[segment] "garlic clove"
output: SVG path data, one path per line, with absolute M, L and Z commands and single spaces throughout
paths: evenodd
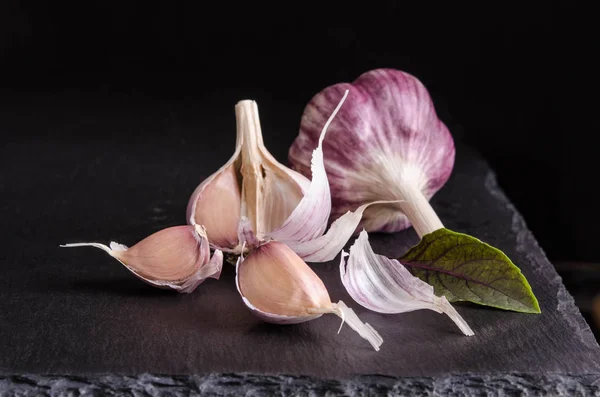
M 208 238 L 212 247 L 231 253 L 239 254 L 244 250 L 237 237 L 239 223 L 242 216 L 248 218 L 257 236 L 262 237 L 268 232 L 281 226 L 301 200 L 307 190 L 310 183 L 307 178 L 277 162 L 264 146 L 256 102 L 244 99 L 236 104 L 235 109 L 237 124 L 237 135 L 235 152 L 227 163 L 198 186 L 190 198 L 187 210 L 187 222 L 192 225 L 201 224 L 206 226 Z
M 241 191 L 233 163 L 229 164 L 206 182 L 198 187 L 192 197 L 188 206 L 188 219 L 193 220 L 192 224 L 201 224 L 205 226 L 207 237 L 212 247 L 226 250 L 234 248 L 238 245 L 237 230 L 241 215 Z
M 444 296 L 440 297 L 435 296 L 433 287 L 413 275 L 398 261 L 374 253 L 369 243 L 367 232 L 363 230 L 350 249 L 349 256 L 343 251 L 340 266 L 341 279 L 347 291 L 356 302 L 371 310 L 382 313 L 400 313 L 423 309 L 427 309 L 446 314 L 450 317 L 465 335 L 470 336 L 474 335 L 473 331 L 465 321 Z
M 384 204 L 370 207 L 366 209 L 358 230 L 393 232 L 410 227 L 409 217 L 420 235 L 443 227 L 436 215 L 418 210 L 427 206 L 412 205 L 414 201 L 429 200 L 447 181 L 453 168 L 455 152 L 453 140 L 446 126 L 437 117 L 432 100 L 423 84 L 415 77 L 399 70 L 387 69 L 376 69 L 363 74 L 351 84 L 341 83 L 326 88 L 312 98 L 303 112 L 299 134 L 289 151 L 289 161 L 294 169 L 308 176 L 311 171 L 311 153 L 318 141 L 320 129 L 343 92 L 350 89 L 350 97 L 329 127 L 328 139 L 322 144 L 332 197 L 332 220 L 364 204 L 376 201 L 404 200 L 397 204 Z
M 135 275 L 144 281 L 156 287 L 173 289 L 183 293 L 190 293 L 208 277 L 219 279 L 223 258 L 221 250 L 216 250 L 211 259 L 209 245 L 204 228 L 198 225 L 194 226 L 187 225 L 170 227 L 159 231 L 147 237 L 131 247 L 113 242 L 108 246 L 98 243 L 74 243 L 61 245 L 61 247 L 73 247 L 92 246 L 103 250 L 120 262 Z
M 363 337 L 369 341 L 375 349 L 379 350 L 382 340 L 379 334 L 368 324 L 362 323 L 353 311 L 342 302 L 332 303 L 328 293 L 322 281 L 314 272 L 293 250 L 281 242 L 269 241 L 258 246 L 251 250 L 247 257 L 240 256 L 236 266 L 236 286 L 246 306 L 256 315 L 264 321 L 279 324 L 295 324 L 315 319 L 324 314 L 336 314 L 345 321 Z
M 331 301 L 327 291 L 321 279 L 306 265 L 302 259 L 283 243 L 275 241 L 271 241 L 253 250 L 243 261 L 243 265 L 239 267 L 239 281 L 242 294 L 258 309 L 264 312 L 274 313 L 287 316 L 308 316 L 307 308 L 331 308 Z M 298 269 L 305 269 L 305 271 L 298 271 Z
M 242 203 L 241 194 L 241 188 L 239 178 L 240 158 L 242 143 L 242 138 L 238 133 L 234 153 L 227 163 L 196 187 L 188 202 L 186 214 L 187 223 L 191 225 L 203 225 L 206 230 L 207 237 L 211 247 L 228 252 L 235 252 L 238 247 L 237 232 L 240 216 Z

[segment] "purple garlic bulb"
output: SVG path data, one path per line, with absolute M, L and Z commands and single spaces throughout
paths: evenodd
M 332 197 L 331 221 L 364 204 L 382 200 L 386 201 L 403 200 L 396 203 L 375 204 L 368 207 L 357 230 L 365 229 L 371 232 L 396 232 L 412 225 L 420 236 L 444 227 L 427 201 L 447 182 L 454 164 L 455 150 L 453 139 L 447 128 L 437 115 L 427 89 L 417 78 L 403 71 L 391 69 L 375 69 L 361 75 L 352 83 L 339 83 L 326 88 L 314 96 L 304 109 L 299 133 L 289 151 L 289 160 L 292 168 L 310 177 L 312 150 L 317 146 L 321 130 L 345 90 L 349 90 L 347 100 L 329 127 L 327 136 L 323 143 L 324 162 Z

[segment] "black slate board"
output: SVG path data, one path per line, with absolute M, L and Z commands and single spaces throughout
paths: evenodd
M 292 327 L 264 324 L 246 309 L 234 288 L 234 267 L 225 267 L 220 281 L 208 280 L 190 295 L 154 289 L 135 278 L 115 260 L 93 248 L 63 249 L 57 245 L 68 242 L 113 240 L 130 245 L 160 228 L 184 223 L 186 201 L 197 184 L 226 161 L 233 150 L 233 137 L 218 145 L 215 137 L 204 146 L 167 138 L 153 138 L 116 144 L 106 141 L 6 142 L 0 152 L 1 242 L 0 266 L 0 394 L 38 395 L 126 393 L 134 395 L 189 394 L 324 394 L 390 393 L 416 395 L 522 394 L 585 395 L 600 393 L 600 349 L 554 269 L 519 215 L 497 185 L 494 174 L 476 152 L 459 144 L 456 165 L 451 181 L 433 198 L 433 205 L 448 228 L 473 235 L 504 250 L 524 272 L 540 302 L 542 315 L 520 314 L 467 304 L 455 305 L 477 334 L 470 338 L 463 336 L 448 318 L 427 310 L 391 316 L 370 312 L 356 305 L 343 290 L 338 273 L 338 260 L 314 266 L 335 300 L 341 299 L 354 308 L 362 320 L 372 324 L 385 340 L 379 353 L 346 326 L 336 335 L 340 320 L 332 315 Z M 398 256 L 418 240 L 412 229 L 392 235 L 371 235 L 376 252 Z M 275 151 L 280 159 L 283 147 Z

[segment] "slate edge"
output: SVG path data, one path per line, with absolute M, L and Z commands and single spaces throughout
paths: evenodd
M 68 376 L 28 375 L 0 376 L 0 396 L 60 396 L 67 395 L 88 396 L 111 395 L 156 396 L 174 395 L 181 396 L 204 395 L 224 396 L 235 395 L 270 396 L 326 395 L 330 396 L 392 395 L 431 396 L 458 395 L 462 396 L 525 395 L 532 393 L 538 396 L 577 396 L 600 395 L 600 374 L 585 375 L 508 373 L 492 375 L 460 374 L 437 377 L 398 378 L 377 376 L 362 376 L 344 380 L 327 380 L 310 377 L 302 377 L 278 375 L 230 374 L 190 375 L 178 376 L 145 374 L 133 376 L 111 374 L 86 376 Z

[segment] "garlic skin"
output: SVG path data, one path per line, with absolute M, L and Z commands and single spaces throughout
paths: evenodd
M 261 239 L 269 232 L 281 227 L 304 196 L 310 184 L 306 177 L 280 164 L 265 148 L 262 135 L 256 101 L 244 100 L 236 103 L 235 110 L 237 125 L 237 135 L 235 152 L 226 164 L 199 185 L 192 194 L 188 203 L 186 217 L 189 224 L 194 225 L 200 224 L 205 226 L 211 247 L 239 255 L 243 250 L 237 236 L 239 222 L 243 215 L 249 219 L 257 236 Z
M 198 225 L 194 226 L 185 225 L 172 227 L 161 230 L 145 238 L 133 246 L 129 247 L 112 241 L 109 246 L 98 243 L 74 243 L 61 245 L 61 247 L 75 247 L 92 246 L 103 250 L 116 259 L 135 275 L 149 284 L 159 288 L 172 289 L 182 293 L 192 293 L 207 277 L 218 279 L 221 273 L 223 256 L 221 251 L 216 250 L 211 259 L 209 245 L 204 228 Z
M 347 323 L 365 339 L 369 341 L 375 350 L 378 350 L 383 341 L 380 335 L 368 323 L 362 323 L 355 313 L 342 302 L 332 303 L 328 293 L 322 281 L 314 272 L 293 250 L 283 243 L 275 241 L 269 241 L 251 249 L 247 257 L 240 256 L 236 266 L 236 286 L 245 304 L 256 315 L 264 321 L 277 324 L 294 324 L 313 320 L 324 314 L 335 314 Z
M 323 142 L 324 159 L 332 196 L 332 219 L 336 219 L 345 213 L 367 203 L 383 200 L 387 201 L 402 200 L 401 202 L 376 205 L 366 209 L 357 231 L 364 229 L 371 232 L 395 232 L 413 225 L 419 236 L 444 227 L 427 202 L 449 179 L 454 164 L 455 154 L 454 142 L 446 126 L 439 120 L 427 90 L 417 78 L 407 73 L 392 69 L 376 69 L 360 75 L 353 83 L 341 83 L 326 88 L 314 96 L 304 109 L 299 134 L 289 151 L 289 161 L 292 168 L 308 176 L 310 171 L 311 152 L 319 138 L 319 131 L 339 96 L 347 89 L 351 95 L 329 128 L 328 139 Z
M 424 309 L 447 314 L 467 337 L 475 334 L 465 321 L 444 296 L 438 297 L 434 294 L 434 288 L 413 275 L 398 261 L 374 253 L 369 243 L 367 232 L 363 230 L 350 249 L 349 255 L 343 251 L 340 264 L 340 274 L 342 282 L 348 292 L 357 303 L 371 310 L 381 313 L 401 313 Z
M 339 253 L 352 235 L 360 221 L 365 209 L 374 204 L 386 204 L 388 201 L 376 201 L 364 204 L 359 207 L 354 211 L 348 211 L 337 219 L 325 233 L 331 211 L 331 197 L 328 179 L 323 158 L 323 144 L 329 126 L 334 119 L 344 103 L 348 95 L 348 91 L 345 91 L 338 104 L 322 127 L 317 146 L 312 152 L 311 165 L 311 171 L 312 177 L 308 191 L 282 227 L 268 234 L 267 238 L 285 243 L 305 261 L 316 262 L 323 262 L 331 260 Z

